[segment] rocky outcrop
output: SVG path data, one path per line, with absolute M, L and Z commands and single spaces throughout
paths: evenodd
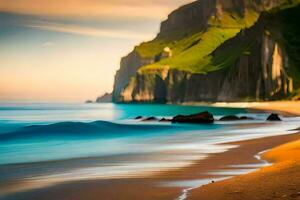
M 287 71 L 289 67 L 289 60 L 284 46 L 280 42 L 280 30 L 274 28 L 273 24 L 269 20 L 265 21 L 263 16 L 260 21 L 255 26 L 250 29 L 240 33 L 237 37 L 227 42 L 218 49 L 216 53 L 228 51 L 233 47 L 240 48 L 241 43 L 250 46 L 245 48 L 234 62 L 232 66 L 227 69 L 223 70 L 225 74 L 217 98 L 218 101 L 224 101 L 229 100 L 233 101 L 248 100 L 267 100 L 287 97 L 293 90 L 293 80 L 288 76 Z
M 227 115 L 229 116 L 224 116 L 220 118 L 220 121 L 236 121 L 241 119 L 237 116 L 235 115 Z
M 280 42 L 281 37 L 280 32 L 273 23 L 273 18 L 268 19 L 268 17 L 263 16 L 256 25 L 247 30 L 241 32 L 234 38 L 227 41 L 213 52 L 214 57 L 218 57 L 222 54 L 224 59 L 220 61 L 220 65 L 229 62 L 228 66 L 216 71 L 205 74 L 193 74 L 185 71 L 171 70 L 164 72 L 165 75 L 155 73 L 143 74 L 137 74 L 130 86 L 124 90 L 123 97 L 124 100 L 142 102 L 140 101 L 157 102 L 170 102 L 174 103 L 200 101 L 237 101 L 278 99 L 286 97 L 293 91 L 293 80 L 288 76 L 287 71 L 289 67 L 289 59 L 286 51 L 284 47 Z
M 162 22 L 159 35 L 164 35 L 170 33 L 168 32 L 176 31 L 180 31 L 188 29 L 191 29 L 192 27 L 196 27 L 201 30 L 205 29 L 208 25 L 209 18 L 216 12 L 216 0 L 200 0 L 184 6 L 176 10 L 169 15 L 167 20 L 166 20 Z
M 272 113 L 272 114 L 268 116 L 267 121 L 282 121 L 281 118 L 277 115 L 279 114 L 276 114 Z
M 253 120 L 253 118 L 251 117 L 243 116 L 239 117 L 235 115 L 226 115 L 228 116 L 224 116 L 220 118 L 220 121 L 230 121 L 245 120 Z
M 176 10 L 169 15 L 167 20 L 162 22 L 160 31 L 159 35 L 164 35 L 169 33 L 173 31 L 184 31 L 192 28 L 193 27 L 197 27 L 198 30 L 205 30 L 209 26 L 209 22 L 212 16 L 214 16 L 221 19 L 224 12 L 236 13 L 242 16 L 244 15 L 247 9 L 250 9 L 257 12 L 261 12 L 265 10 L 270 9 L 284 2 L 285 0 L 230 0 L 199 0 L 184 6 Z
M 142 66 L 156 62 L 154 57 L 146 58 L 142 58 L 135 50 L 125 57 L 124 56 L 121 60 L 120 68 L 117 72 L 115 76 L 114 88 L 113 95 L 113 101 L 117 101 L 121 100 L 119 99 L 120 95 L 123 90 L 128 84 L 130 80 L 136 73 L 138 69 Z
M 105 94 L 97 98 L 95 102 L 98 103 L 111 103 L 112 101 L 112 93 L 105 93 Z
M 214 122 L 214 118 L 212 114 L 206 111 L 205 112 L 189 115 L 179 115 L 175 116 L 172 120 L 172 123 L 197 123 L 204 124 L 202 123 L 209 124 Z
M 166 46 L 162 48 L 160 53 L 152 56 L 143 57 L 136 49 L 126 57 L 122 58 L 120 70 L 116 73 L 114 86 L 113 99 L 116 102 L 168 102 L 173 103 L 203 101 L 238 101 L 282 99 L 287 97 L 294 91 L 294 83 L 292 78 L 288 72 L 291 64 L 288 52 L 283 42 L 280 28 L 280 24 L 276 24 L 279 19 L 273 18 L 266 14 L 263 14 L 258 22 L 247 29 L 241 28 L 239 34 L 223 43 L 209 55 L 212 59 L 212 65 L 219 67 L 218 69 L 202 73 L 194 73 L 184 70 L 184 66 L 179 70 L 171 67 L 167 65 L 159 70 L 152 73 L 142 73 L 138 71 L 141 67 L 158 62 L 163 59 L 167 59 L 173 56 L 172 49 Z M 160 32 L 157 37 L 158 39 L 162 37 L 168 38 L 171 33 L 184 33 L 191 29 L 204 32 L 211 26 L 225 29 L 236 28 L 236 27 L 230 27 L 230 23 L 222 23 L 229 17 L 231 21 L 239 15 L 241 20 L 247 12 L 253 18 L 257 14 L 275 7 L 283 3 L 290 4 L 290 0 L 199 0 L 180 8 L 171 13 L 166 21 L 162 22 Z M 170 42 L 172 44 L 178 42 L 175 40 Z M 234 22 L 234 26 L 238 24 Z

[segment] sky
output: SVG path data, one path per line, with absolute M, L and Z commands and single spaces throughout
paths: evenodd
M 88 99 L 94 99 L 103 93 L 112 91 L 115 72 L 119 67 L 120 58 L 128 54 L 137 44 L 154 38 L 159 30 L 160 22 L 165 19 L 170 12 L 180 6 L 193 1 L 191 0 L 0 0 L 0 101 L 53 102 L 82 102 Z

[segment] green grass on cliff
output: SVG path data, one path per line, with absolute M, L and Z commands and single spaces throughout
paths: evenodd
M 229 39 L 235 36 L 243 29 L 252 26 L 257 21 L 259 14 L 249 9 L 243 17 L 238 14 L 230 13 L 223 13 L 222 18 L 211 17 L 210 26 L 205 32 L 189 31 L 188 33 L 182 34 L 176 32 L 165 36 L 159 37 L 150 42 L 141 44 L 140 46 L 136 47 L 137 52 L 143 57 L 152 57 L 162 52 L 163 48 L 167 47 L 171 48 L 173 55 L 171 58 L 164 59 L 156 63 L 140 68 L 139 73 L 159 73 L 167 67 L 171 69 L 175 69 L 184 71 L 188 71 L 192 73 L 206 73 L 217 70 L 228 65 L 224 64 L 222 65 L 219 63 L 215 64 L 213 56 L 210 54 L 223 43 Z
M 188 36 L 192 34 L 191 33 L 173 32 L 171 34 L 164 36 L 160 36 L 149 42 L 145 42 L 140 44 L 139 46 L 135 47 L 135 51 L 137 51 L 141 57 L 145 58 L 152 57 L 161 53 L 163 49 L 167 46 L 171 48 L 172 48 L 176 45 L 176 41 L 180 40 L 183 38 L 190 37 Z
M 210 27 L 205 31 L 190 30 L 185 32 L 174 32 L 167 35 L 160 36 L 149 42 L 143 43 L 135 49 L 142 57 L 153 57 L 161 52 L 166 47 L 171 48 L 173 55 L 171 58 L 164 59 L 156 63 L 141 67 L 138 72 L 144 74 L 163 74 L 164 69 L 173 69 L 203 74 L 232 66 L 240 56 L 244 55 L 246 56 L 252 53 L 250 50 L 255 41 L 255 38 L 247 40 L 247 42 L 237 44 L 229 51 L 214 51 L 225 42 L 231 38 L 235 37 L 240 32 L 244 29 L 252 26 L 257 21 L 259 14 L 249 9 L 243 17 L 236 13 L 225 13 L 221 19 L 212 16 L 210 23 Z M 293 78 L 295 91 L 294 96 L 300 98 L 300 83 L 300 14 L 300 0 L 290 0 L 278 8 L 267 11 L 267 13 L 281 16 L 282 37 L 282 40 L 291 60 L 289 60 L 290 64 L 288 71 L 289 76 Z
M 220 45 L 225 41 L 230 38 L 234 37 L 241 29 L 236 28 L 232 28 L 224 29 L 214 27 L 209 29 L 206 33 L 198 33 L 194 35 L 187 39 L 187 38 L 182 41 L 178 42 L 179 46 L 174 52 L 174 56 L 170 58 L 162 60 L 162 61 L 143 67 L 139 70 L 140 73 L 155 72 L 159 71 L 166 66 L 172 69 L 176 69 L 185 71 L 189 71 L 195 73 L 205 73 L 208 71 L 204 68 L 211 62 L 211 57 L 207 56 L 211 53 Z M 186 46 L 189 48 L 184 48 Z
M 167 35 L 157 37 L 157 38 L 152 41 L 146 43 L 142 43 L 140 46 L 136 47 L 136 51 L 143 57 L 153 57 L 161 53 L 164 48 L 167 47 L 171 48 L 173 55 L 171 58 L 164 59 L 156 63 L 150 65 L 144 66 L 139 69 L 138 73 L 156 73 L 161 74 L 164 69 L 174 69 L 196 73 L 204 74 L 224 68 L 232 66 L 238 57 L 244 54 L 245 55 L 252 53 L 247 50 L 251 46 L 251 42 L 247 44 L 241 44 L 237 45 L 229 52 L 223 52 L 213 53 L 216 49 L 229 39 L 234 37 L 243 29 L 251 27 L 259 18 L 259 13 L 258 13 L 250 9 L 246 11 L 244 16 L 234 12 L 228 13 L 224 12 L 221 18 L 213 17 L 210 20 L 210 27 L 205 31 L 190 30 L 184 33 L 180 32 L 174 32 Z M 290 54 L 294 54 L 295 66 L 300 66 L 299 51 L 299 31 L 291 30 L 300 27 L 298 22 L 300 18 L 299 14 L 293 13 L 293 20 L 285 24 L 285 42 L 288 46 L 288 50 Z M 299 4 L 300 0 L 289 0 L 277 9 L 276 9 L 269 12 L 277 12 L 278 10 L 284 10 Z M 298 77 L 300 67 L 292 67 L 289 72 L 297 75 L 295 78 L 296 85 L 300 87 L 300 77 Z M 290 15 L 288 18 L 292 18 Z

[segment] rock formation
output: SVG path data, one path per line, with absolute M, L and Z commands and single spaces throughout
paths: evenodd
M 112 94 L 110 93 L 105 93 L 105 94 L 97 98 L 95 102 L 98 103 L 111 103 L 112 101 Z
M 295 60 L 295 51 L 287 46 L 283 33 L 284 27 L 279 13 L 284 12 L 289 6 L 293 9 L 299 9 L 296 2 L 292 0 L 198 0 L 171 13 L 166 21 L 162 22 L 160 32 L 154 40 L 136 47 L 128 56 L 122 58 L 120 70 L 116 73 L 113 96 L 114 102 L 169 102 L 173 103 L 203 101 L 239 101 L 285 99 L 295 92 L 300 87 L 294 80 L 295 73 L 291 75 L 291 71 L 298 72 Z M 203 48 L 209 48 L 205 52 Z M 220 40 L 215 42 L 216 38 Z M 209 40 L 209 43 L 204 43 Z
M 209 124 L 214 122 L 214 118 L 212 114 L 206 111 L 200 113 L 189 115 L 178 115 L 174 117 L 173 116 L 172 123 L 194 123 L 205 124 Z

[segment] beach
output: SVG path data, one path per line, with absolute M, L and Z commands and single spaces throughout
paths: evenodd
M 91 180 L 83 180 L 65 181 L 52 184 L 48 184 L 50 179 L 44 179 L 47 181 L 34 182 L 43 186 L 25 190 L 16 191 L 0 198 L 1 199 L 43 199 L 47 200 L 58 199 L 75 199 L 105 199 L 109 200 L 128 199 L 156 199 L 160 200 L 175 199 L 222 199 L 253 199 L 251 196 L 254 190 L 264 191 L 264 188 L 270 192 L 285 190 L 292 191 L 291 189 L 298 186 L 296 180 L 287 177 L 297 177 L 297 164 L 294 157 L 286 162 L 284 155 L 277 152 L 286 152 L 281 149 L 283 148 L 275 149 L 279 146 L 300 139 L 300 134 L 296 130 L 288 134 L 284 134 L 260 136 L 256 139 L 244 139 L 234 142 L 219 143 L 219 145 L 229 147 L 224 151 L 209 153 L 207 157 L 200 159 L 194 159 L 192 164 L 183 167 L 159 170 L 152 174 L 140 174 L 136 176 L 107 178 L 103 178 Z M 245 128 L 257 128 L 258 131 L 268 126 L 275 125 L 282 122 L 271 122 L 273 123 L 247 124 L 240 124 L 234 125 L 237 131 L 241 131 Z M 263 185 L 271 182 L 265 181 L 266 173 L 269 179 L 281 177 L 284 179 L 278 181 L 278 185 Z M 70 161 L 69 165 L 81 165 L 90 161 L 87 159 L 75 161 Z M 179 158 L 183 155 L 181 151 L 175 150 L 169 154 Z M 265 199 L 270 198 L 269 193 L 261 193 L 261 198 L 258 193 L 257 199 Z M 30 179 L 23 182 L 19 182 L 20 187 L 32 183 Z M 253 180 L 257 181 L 261 183 L 260 188 L 256 188 L 253 184 Z M 12 192 L 16 187 L 15 183 L 11 188 L 6 184 L 6 190 L 12 189 Z M 266 155 L 264 152 L 274 148 L 275 153 L 268 151 Z M 295 192 L 285 194 L 296 196 Z M 294 143 L 293 148 L 297 146 L 298 143 Z M 291 185 L 287 187 L 281 187 L 284 185 Z M 36 166 L 42 166 L 38 162 Z M 58 166 L 55 162 L 53 166 Z M 270 163 L 275 163 L 272 167 Z M 33 164 L 29 164 L 30 169 Z M 288 179 L 289 184 L 285 184 Z M 284 146 L 284 150 L 288 148 Z
M 224 170 L 238 174 L 240 170 L 229 166 L 240 166 L 241 169 L 244 166 L 256 164 L 260 167 L 260 163 L 254 156 L 267 149 L 273 148 L 279 145 L 300 139 L 300 133 L 288 135 L 271 137 L 234 143 L 232 144 L 241 146 L 238 148 L 232 149 L 224 153 L 214 154 L 208 158 L 200 161 L 189 167 L 169 172 L 164 172 L 158 175 L 149 178 L 104 180 L 82 181 L 54 186 L 35 191 L 30 191 L 7 197 L 6 199 L 43 199 L 47 200 L 56 199 L 70 199 L 74 200 L 87 199 L 110 199 L 114 200 L 125 199 L 159 199 L 176 199 L 182 194 L 182 190 L 189 184 L 188 180 L 208 179 L 210 182 L 221 178 L 217 175 L 211 176 L 207 172 Z M 204 198 L 211 199 L 225 199 L 221 192 L 233 199 L 251 199 L 252 193 L 246 193 L 250 189 L 257 194 L 268 195 L 267 193 L 257 191 L 265 191 L 262 183 L 271 183 L 269 177 L 278 178 L 277 174 L 282 173 L 285 179 L 278 181 L 279 185 L 276 185 L 276 191 L 280 191 L 277 187 L 284 189 L 281 185 L 286 185 L 287 190 L 291 187 L 297 188 L 299 181 L 296 177 L 299 175 L 299 166 L 296 162 L 288 163 L 281 163 L 256 172 L 219 182 L 214 183 L 197 188 L 191 190 L 187 199 L 200 199 Z M 277 157 L 270 152 L 266 157 L 267 160 L 274 161 Z M 162 183 L 179 183 L 178 187 L 172 187 Z M 240 196 L 242 191 L 251 196 Z M 252 177 L 257 181 L 262 184 L 254 184 Z M 295 177 L 292 181 L 291 177 Z M 268 189 L 272 192 L 272 188 Z M 217 196 L 209 196 L 211 195 L 219 195 Z M 267 172 L 267 177 L 264 176 Z M 288 179 L 289 184 L 286 183 Z
M 216 183 L 204 186 L 198 189 L 193 190 L 189 199 L 206 199 L 225 200 L 270 199 L 300 199 L 300 179 L 299 181 L 300 173 L 300 140 L 296 140 L 289 143 L 279 146 L 264 154 L 263 158 L 275 163 L 272 166 L 264 168 L 252 173 Z
M 281 200 L 300 200 L 300 10 L 300 0 L 59 0 L 0 0 L 0 170 L 0 200 Z
M 290 142 L 284 142 L 280 145 L 263 154 L 263 159 L 273 163 L 272 166 L 263 168 L 255 172 L 240 176 L 216 183 L 207 185 L 196 189 L 191 192 L 191 196 L 187 199 L 206 199 L 225 200 L 270 199 L 300 199 L 300 179 L 299 181 L 300 173 L 300 137 L 298 136 Z M 251 110 L 270 111 L 288 115 L 300 115 L 299 102 L 266 102 L 264 103 L 257 103 L 251 106 L 247 105 Z
M 220 103 L 216 103 L 212 104 L 212 106 L 231 107 L 245 108 L 252 112 L 274 112 L 279 113 L 285 115 L 292 115 L 299 116 L 300 114 L 300 101 L 275 101 L 271 102 L 246 102 L 226 103 L 228 102 Z

